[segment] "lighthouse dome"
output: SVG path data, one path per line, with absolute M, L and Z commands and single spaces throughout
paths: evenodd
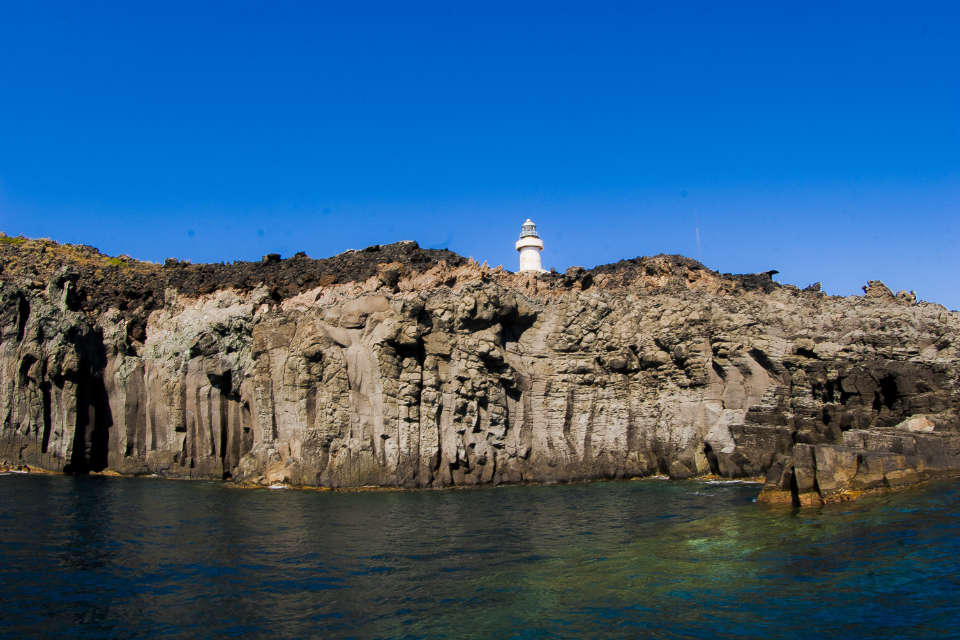
M 520 238 L 529 237 L 539 237 L 537 232 L 536 227 L 532 220 L 528 218 L 523 224 L 521 228 Z

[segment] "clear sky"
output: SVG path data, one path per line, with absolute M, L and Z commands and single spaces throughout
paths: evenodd
M 105 252 L 156 261 L 172 256 L 199 262 L 257 258 L 269 252 L 325 257 L 350 248 L 410 239 L 516 269 L 515 241 L 524 218 L 533 217 L 545 242 L 545 267 L 591 266 L 639 255 L 682 253 L 725 273 L 780 270 L 779 281 L 804 286 L 818 280 L 832 294 L 858 293 L 867 279 L 881 279 L 894 289 L 915 289 L 920 298 L 960 307 L 960 2 L 767 2 L 435 2 L 22 2 L 0 1 L 0 231 L 93 245 Z

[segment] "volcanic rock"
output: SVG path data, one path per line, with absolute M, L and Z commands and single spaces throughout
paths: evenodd
M 517 274 L 407 242 L 352 251 L 322 261 L 298 256 L 227 265 L 198 265 L 168 260 L 164 266 L 104 256 L 92 248 L 5 237 L 0 237 L 0 277 L 0 458 L 5 464 L 71 472 L 98 471 L 334 487 L 433 487 L 651 476 L 765 478 L 761 501 L 816 505 L 960 471 L 960 352 L 957 345 L 960 313 L 894 296 L 879 282 L 870 282 L 863 297 L 835 297 L 774 282 L 772 273 L 721 275 L 686 257 L 659 255 L 558 274 Z

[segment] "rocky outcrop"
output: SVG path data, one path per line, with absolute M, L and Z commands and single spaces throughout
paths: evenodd
M 894 294 L 881 283 L 871 282 L 865 296 L 842 298 L 774 283 L 771 273 L 725 276 L 683 257 L 659 256 L 559 274 L 515 274 L 401 242 L 316 262 L 304 256 L 233 265 L 156 265 L 102 256 L 91 249 L 6 238 L 0 298 L 0 456 L 6 463 L 73 472 L 96 471 L 337 487 L 431 487 L 667 475 L 676 479 L 704 475 L 766 478 L 760 500 L 801 504 L 840 499 L 960 470 L 958 313 Z
M 807 444 L 799 443 L 794 446 L 790 456 L 776 462 L 768 472 L 763 489 L 758 499 L 762 502 L 787 503 L 806 506 L 854 499 L 866 493 L 898 488 L 934 478 L 957 474 L 960 469 L 960 435 L 950 428 L 938 431 L 936 423 L 925 416 L 916 416 L 893 428 L 852 429 L 843 433 L 840 443 Z

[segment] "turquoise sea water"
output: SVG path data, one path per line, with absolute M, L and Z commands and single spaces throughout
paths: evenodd
M 645 481 L 447 491 L 344 493 L 231 489 L 215 483 L 118 478 L 3 475 L 0 484 L 0 637 L 147 638 L 939 638 L 960 637 L 960 483 L 945 483 L 843 505 L 797 511 L 754 504 L 757 485 Z

